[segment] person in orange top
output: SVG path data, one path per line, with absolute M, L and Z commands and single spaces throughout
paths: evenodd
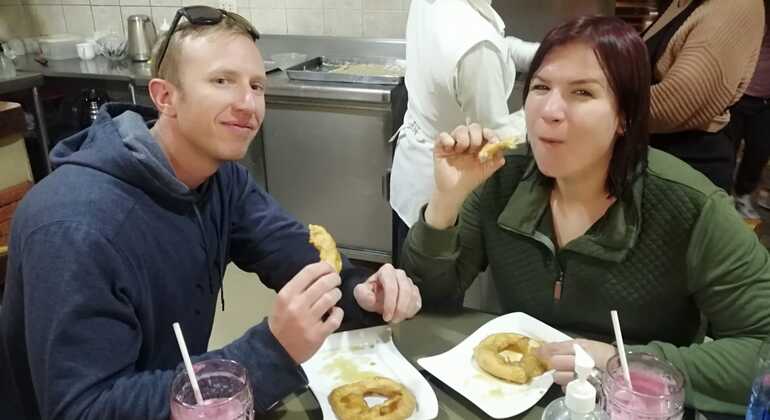
M 732 185 L 732 174 L 734 166 L 734 146 L 724 129 L 730 119 L 728 108 L 740 99 L 753 76 L 762 39 L 765 14 L 763 0 L 669 0 L 659 19 L 644 32 L 643 37 L 647 46 L 652 67 L 650 145 L 676 156 L 707 176 L 713 183 L 729 192 Z

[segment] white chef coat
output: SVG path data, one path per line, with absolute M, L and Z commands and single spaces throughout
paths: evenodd
M 412 0 L 408 19 L 406 35 L 407 43 L 406 49 L 407 67 L 405 81 L 409 96 L 408 107 L 398 139 L 392 170 L 390 192 L 390 205 L 409 227 L 417 221 L 420 208 L 427 202 L 434 187 L 433 164 L 433 141 L 441 131 L 450 132 L 468 119 L 495 130 L 501 138 L 524 134 L 525 128 L 523 112 L 509 113 L 507 102 L 514 85 L 516 68 L 526 70 L 539 45 L 511 37 L 504 37 L 504 23 L 491 6 L 491 0 Z

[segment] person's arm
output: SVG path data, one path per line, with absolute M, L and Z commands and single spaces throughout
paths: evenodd
M 264 284 L 277 292 L 305 266 L 319 261 L 319 253 L 309 242 L 309 233 L 307 227 L 291 216 L 267 193 L 258 186 L 243 167 L 231 165 L 234 189 L 231 229 L 230 234 L 230 255 L 234 263 L 243 270 L 256 273 Z M 341 283 L 342 299 L 336 304 L 344 310 L 343 329 L 383 323 L 380 315 L 364 311 L 355 300 L 353 290 L 356 285 L 365 281 L 371 273 L 367 270 L 353 266 L 343 254 L 342 259 Z
M 749 81 L 743 79 L 746 67 L 756 58 L 763 34 L 764 20 L 760 1 L 756 2 L 757 7 L 748 7 L 745 0 L 735 5 L 724 3 L 730 10 L 724 14 L 714 13 L 695 26 L 688 35 L 669 68 L 660 81 L 651 87 L 651 133 L 665 133 L 704 128 L 717 116 L 721 115 L 745 89 Z
M 513 36 L 507 36 L 505 39 L 509 49 L 509 53 L 513 60 L 516 68 L 516 71 L 525 73 L 528 72 L 532 61 L 540 45 L 539 43 L 533 42 L 528 42 Z
M 466 117 L 472 122 L 478 123 L 483 127 L 493 129 L 501 140 L 516 135 L 520 135 L 525 131 L 523 118 L 517 117 L 509 112 L 505 78 L 505 62 L 500 51 L 491 42 L 485 41 L 476 45 L 467 52 L 459 62 L 455 76 L 456 92 L 456 99 Z
M 168 418 L 170 385 L 174 374 L 173 370 L 138 371 L 136 365 L 145 339 L 142 324 L 137 317 L 137 307 L 148 303 L 140 295 L 142 275 L 132 264 L 129 258 L 107 238 L 87 226 L 71 223 L 56 223 L 41 227 L 24 239 L 21 261 L 24 295 L 26 343 L 32 379 L 42 419 L 78 419 L 135 418 L 164 420 Z M 307 383 L 305 376 L 275 339 L 264 323 L 247 331 L 243 337 L 218 351 L 195 356 L 195 360 L 222 357 L 233 359 L 244 365 L 248 371 L 254 392 L 255 410 L 261 413 L 286 395 L 304 388 Z M 156 328 L 166 328 L 172 333 L 169 325 Z
M 428 308 L 458 310 L 462 307 L 465 293 L 476 277 L 487 265 L 479 219 L 479 194 L 477 190 L 467 198 L 464 204 L 457 225 L 444 229 L 435 229 L 425 222 L 424 209 L 420 213 L 420 218 L 409 232 L 403 249 L 402 258 L 404 269 L 418 287 L 422 296 L 424 307 Z
M 712 195 L 704 207 L 691 236 L 687 257 L 688 285 L 698 306 L 708 321 L 714 341 L 685 347 L 677 347 L 669 343 L 655 342 L 637 348 L 660 355 L 678 367 L 686 376 L 686 403 L 700 410 L 744 414 L 754 371 L 754 367 L 759 347 L 763 339 L 770 334 L 770 256 L 754 234 L 737 214 L 729 197 L 721 191 Z

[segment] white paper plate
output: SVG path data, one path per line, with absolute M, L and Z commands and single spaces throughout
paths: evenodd
M 553 383 L 552 371 L 547 372 L 526 385 L 512 384 L 493 377 L 480 369 L 473 359 L 473 351 L 480 341 L 493 333 L 510 332 L 525 335 L 546 342 L 557 342 L 571 339 L 569 336 L 524 313 L 518 312 L 504 315 L 489 321 L 456 346 L 444 353 L 434 356 L 418 359 L 418 363 L 434 376 L 465 397 L 494 419 L 506 418 L 522 413 L 538 402 L 546 393 Z
M 328 401 L 328 396 L 336 387 L 353 382 L 373 374 L 389 378 L 401 383 L 413 393 L 418 404 L 410 420 L 429 420 L 438 416 L 438 403 L 435 393 L 425 378 L 404 357 L 397 349 L 392 340 L 392 332 L 389 326 L 374 327 L 332 334 L 314 356 L 301 365 L 309 378 L 309 386 L 318 401 L 325 419 L 337 419 Z M 371 405 L 380 401 L 370 401 Z

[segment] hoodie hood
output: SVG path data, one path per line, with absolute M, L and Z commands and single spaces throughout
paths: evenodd
M 149 107 L 125 104 L 107 103 L 101 107 L 96 120 L 89 128 L 59 142 L 51 152 L 51 161 L 54 169 L 64 165 L 75 165 L 88 167 L 100 171 L 138 188 L 155 197 L 178 205 L 195 203 L 200 199 L 201 193 L 207 189 L 208 181 L 195 191 L 191 190 L 177 178 L 159 143 L 155 140 L 149 130 L 157 118 L 157 111 Z

